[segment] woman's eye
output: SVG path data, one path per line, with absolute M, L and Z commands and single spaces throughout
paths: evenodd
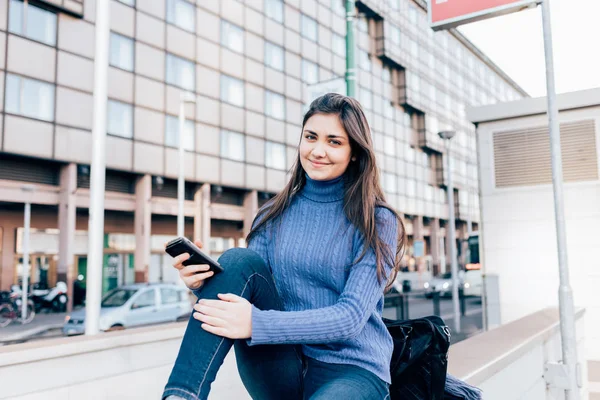
M 333 140 L 330 142 L 335 145 L 341 145 L 341 142 Z
M 314 140 L 315 138 L 315 136 L 313 135 L 306 135 L 305 138 L 309 140 Z

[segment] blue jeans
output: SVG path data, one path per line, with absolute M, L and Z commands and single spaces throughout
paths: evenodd
M 389 398 L 388 384 L 369 371 L 357 366 L 325 363 L 303 356 L 300 345 L 268 345 L 248 346 L 245 340 L 234 340 L 217 336 L 203 330 L 200 321 L 190 318 L 177 358 L 162 398 L 172 395 L 188 400 L 207 399 L 210 390 L 210 386 L 232 345 L 234 346 L 239 374 L 244 385 L 253 399 L 266 400 L 336 399 L 359 400 L 381 400 Z M 220 257 L 219 262 L 225 270 L 206 281 L 200 293 L 201 298 L 217 299 L 217 293 L 232 293 L 243 297 L 260 309 L 269 310 L 283 310 L 282 303 L 274 283 L 271 272 L 260 256 L 251 250 L 238 248 L 229 250 Z

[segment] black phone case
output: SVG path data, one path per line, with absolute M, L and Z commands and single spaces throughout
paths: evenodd
M 223 271 L 223 269 L 218 262 L 214 260 L 200 250 L 197 246 L 187 239 L 183 238 L 177 238 L 167 244 L 165 251 L 172 257 L 176 257 L 181 254 L 186 253 L 190 254 L 190 258 L 182 263 L 184 266 L 190 265 L 207 264 L 214 273 L 218 273 Z

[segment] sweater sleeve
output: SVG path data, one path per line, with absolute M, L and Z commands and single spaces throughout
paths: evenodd
M 270 310 L 261 310 L 252 306 L 252 334 L 249 345 L 274 344 L 321 344 L 351 339 L 361 332 L 375 309 L 378 302 L 382 297 L 386 282 L 384 278 L 380 283 L 376 271 L 376 260 L 374 251 L 370 248 L 361 260 L 350 268 L 350 272 L 343 291 L 335 305 L 318 309 L 291 312 Z M 377 227 L 379 235 L 395 256 L 398 234 L 398 228 L 397 221 L 393 213 L 384 208 L 377 208 Z M 364 242 L 361 235 L 357 234 L 355 239 L 356 259 L 364 252 Z M 386 265 L 386 273 L 388 277 L 392 266 Z

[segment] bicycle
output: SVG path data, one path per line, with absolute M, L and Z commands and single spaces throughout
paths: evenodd
M 33 300 L 28 300 L 27 305 L 27 317 L 24 321 L 21 317 L 21 307 L 22 301 L 17 294 L 6 292 L 0 292 L 0 328 L 8 326 L 11 322 L 19 320 L 23 324 L 28 324 L 35 318 L 35 312 Z

